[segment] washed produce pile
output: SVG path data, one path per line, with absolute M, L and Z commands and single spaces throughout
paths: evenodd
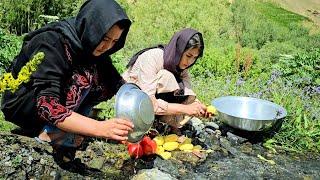
M 203 156 L 202 152 L 210 152 L 210 150 L 203 150 L 201 146 L 199 145 L 195 145 L 191 143 L 192 139 L 183 135 L 179 136 L 175 134 L 171 134 L 165 136 L 159 135 L 155 137 L 152 139 L 148 136 L 144 136 L 142 140 L 136 143 L 124 142 L 126 143 L 128 152 L 131 157 L 136 159 L 140 158 L 144 156 L 155 155 L 155 154 L 160 156 L 161 157 L 166 160 L 171 158 L 172 156 L 172 152 L 175 151 L 182 151 L 192 153 L 197 156 L 201 157 Z
M 174 151 L 178 151 L 178 150 L 187 152 L 199 154 L 202 148 L 200 145 L 194 145 L 191 143 L 192 139 L 185 136 L 180 136 L 180 137 L 175 134 L 169 134 L 171 135 L 163 136 L 157 136 L 153 139 L 156 143 L 157 146 L 156 153 L 164 159 L 168 159 L 172 157 L 171 152 Z
M 170 159 L 172 155 L 171 152 L 174 151 L 181 151 L 193 153 L 198 156 L 202 156 L 200 151 L 211 151 L 209 150 L 202 150 L 202 147 L 199 145 L 195 145 L 191 143 L 192 139 L 186 136 L 179 136 L 175 134 L 164 135 L 166 136 L 159 135 L 157 136 L 152 139 L 148 136 L 144 136 L 141 141 L 135 143 L 125 142 L 123 143 L 127 145 L 128 152 L 130 156 L 136 159 L 140 158 L 143 156 L 147 156 L 156 154 L 163 158 L 164 159 Z M 207 107 L 207 112 L 213 115 L 217 115 L 217 111 L 216 108 L 211 105 Z

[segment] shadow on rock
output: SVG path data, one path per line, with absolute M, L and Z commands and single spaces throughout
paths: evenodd
M 283 119 L 282 119 L 278 121 L 270 128 L 262 131 L 248 131 L 234 128 L 226 124 L 221 124 L 219 125 L 222 135 L 223 136 L 227 136 L 228 131 L 229 132 L 236 135 L 247 139 L 250 143 L 254 144 L 263 142 L 265 139 L 269 139 L 273 137 L 280 129 L 282 125 L 283 121 Z
M 104 175 L 103 172 L 98 169 L 93 168 L 89 167 L 85 164 L 81 162 L 81 160 L 77 158 L 69 162 L 65 162 L 60 158 L 56 158 L 58 157 L 54 156 L 54 159 L 57 164 L 58 165 L 63 169 L 67 171 L 79 174 L 83 176 L 97 177 L 98 178 Z
M 152 155 L 150 156 L 143 157 L 140 159 L 134 159 L 132 158 L 124 161 L 123 165 L 121 168 L 121 169 L 123 173 L 131 176 L 135 174 L 139 171 L 143 169 L 150 169 L 154 168 L 154 164 L 156 159 L 156 155 Z

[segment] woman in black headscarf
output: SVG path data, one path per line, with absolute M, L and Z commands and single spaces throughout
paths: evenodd
M 38 139 L 68 146 L 77 146 L 80 144 L 74 143 L 74 134 L 118 140 L 126 140 L 128 132 L 132 130 L 133 124 L 127 120 L 114 118 L 107 121 L 97 121 L 86 116 L 92 107 L 100 102 L 111 98 L 117 91 L 124 81 L 113 65 L 110 56 L 124 46 L 126 37 L 131 23 L 123 9 L 113 0 L 89 0 L 84 3 L 76 17 L 62 21 L 50 24 L 26 35 L 21 51 L 12 64 L 9 70 L 16 78 L 20 70 L 29 60 L 32 56 L 38 52 L 44 52 L 45 58 L 32 75 L 29 82 L 22 84 L 20 88 L 13 93 L 8 91 L 4 93 L 1 108 L 5 116 L 5 119 L 14 123 L 20 127 L 31 136 L 39 136 Z
M 128 70 L 123 74 L 123 78 L 128 82 L 136 83 L 140 88 L 148 94 L 153 102 L 155 113 L 163 121 L 176 128 L 181 126 L 183 123 L 184 115 L 195 116 L 208 116 L 205 105 L 195 98 L 195 93 L 191 90 L 190 77 L 187 69 L 194 65 L 198 58 L 202 56 L 204 47 L 204 45 L 201 33 L 193 29 L 188 28 L 180 31 L 175 34 L 167 45 L 160 45 L 153 47 L 144 49 L 140 51 L 132 57 L 127 66 Z

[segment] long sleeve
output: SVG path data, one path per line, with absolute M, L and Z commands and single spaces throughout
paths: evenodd
M 36 90 L 35 98 L 36 102 L 37 115 L 42 119 L 53 124 L 64 120 L 67 116 L 71 115 L 71 111 L 65 107 L 65 98 L 63 92 L 67 78 L 70 72 L 71 66 L 65 57 L 65 53 L 63 43 L 61 42 L 57 33 L 51 32 L 43 33 L 35 37 L 26 45 L 28 50 L 26 54 L 30 55 L 41 51 L 45 53 L 45 58 L 41 64 L 37 68 L 37 70 L 31 77 L 33 83 L 32 85 Z

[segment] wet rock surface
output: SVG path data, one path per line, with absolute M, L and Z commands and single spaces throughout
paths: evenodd
M 289 154 L 285 152 L 272 152 L 262 147 L 260 139 L 261 134 L 252 134 L 245 132 L 239 132 L 229 127 L 216 123 L 202 123 L 197 120 L 193 120 L 181 129 L 181 133 L 192 138 L 192 143 L 200 145 L 205 149 L 198 153 L 176 151 L 172 153 L 172 158 L 168 160 L 164 160 L 155 155 L 135 160 L 130 158 L 124 145 L 109 141 L 109 142 L 99 139 L 88 138 L 85 142 L 83 148 L 77 151 L 75 160 L 65 163 L 61 159 L 57 158 L 51 146 L 47 144 L 40 144 L 32 138 L 8 133 L 0 133 L 0 177 L 4 179 L 106 179 L 214 179 L 320 179 L 320 155 L 300 156 Z

